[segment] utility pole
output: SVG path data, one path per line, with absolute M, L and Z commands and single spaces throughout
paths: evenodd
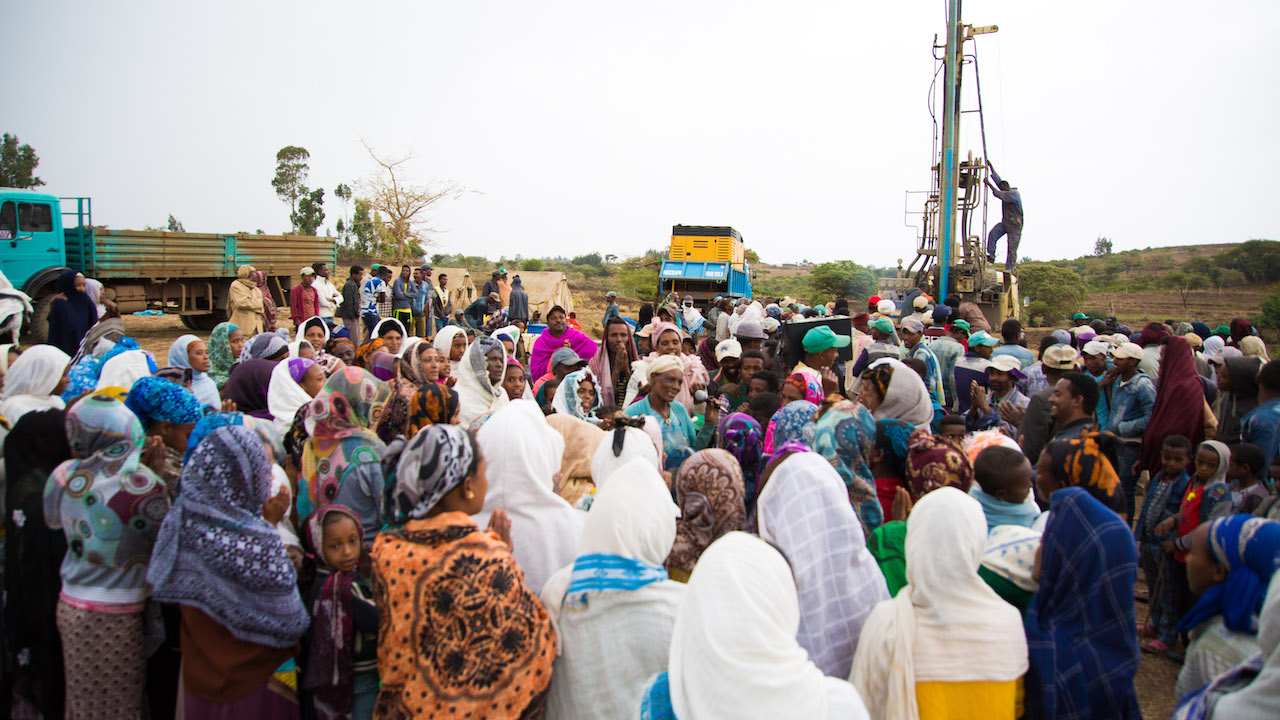
M 943 102 L 943 135 L 940 162 L 941 217 L 939 243 L 939 302 L 949 295 L 949 272 L 954 249 L 955 229 L 955 216 L 958 188 L 957 164 L 961 74 L 959 61 L 962 49 L 961 0 L 948 0 L 948 22 L 944 65 Z

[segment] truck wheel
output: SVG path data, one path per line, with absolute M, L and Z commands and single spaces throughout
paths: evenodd
M 33 313 L 29 321 L 24 327 L 24 335 L 28 336 L 30 344 L 42 344 L 47 342 L 48 336 L 48 320 L 51 304 L 53 300 L 53 294 L 47 294 L 33 301 Z
M 206 332 L 210 332 L 219 324 L 226 321 L 228 317 L 224 310 L 216 310 L 210 313 L 201 315 L 181 315 L 180 319 L 184 326 L 192 330 Z

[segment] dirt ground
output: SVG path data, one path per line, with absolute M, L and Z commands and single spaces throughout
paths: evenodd
M 1135 682 L 1144 718 L 1165 718 L 1171 714 L 1176 700 L 1173 696 L 1179 666 L 1168 659 L 1144 653 Z M 188 332 L 176 315 L 154 316 L 129 316 L 123 317 L 129 336 L 136 338 L 142 347 L 153 352 L 163 362 L 170 344 L 179 336 Z M 586 332 L 600 338 L 599 328 L 604 308 L 602 298 L 596 298 L 597 293 L 575 293 L 575 302 L 578 308 L 578 317 Z M 624 298 L 621 302 L 623 313 L 633 318 L 641 302 Z M 1136 604 L 1136 618 L 1140 623 L 1147 617 L 1147 604 L 1140 602 Z M 286 312 L 279 312 L 278 327 L 292 327 Z M 1038 343 L 1038 337 L 1051 329 L 1028 330 L 1029 345 L 1034 346 L 1030 341 L 1031 334 Z M 1138 594 L 1146 594 L 1145 585 L 1139 581 Z

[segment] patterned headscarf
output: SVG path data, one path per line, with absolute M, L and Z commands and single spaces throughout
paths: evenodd
M 284 649 L 296 644 L 311 622 L 298 593 L 296 572 L 285 551 L 279 533 L 261 517 L 263 503 L 269 498 L 272 479 L 269 456 L 259 437 L 246 427 L 221 427 L 202 440 L 182 472 L 182 490 L 162 525 L 146 578 L 154 587 L 152 597 L 158 601 L 188 605 L 202 610 L 239 640 Z
M 91 488 L 95 475 L 137 475 L 138 488 L 159 480 L 152 471 L 140 463 L 145 434 L 138 419 L 120 400 L 95 394 L 86 396 L 66 413 L 65 424 L 67 436 L 75 460 L 68 461 L 73 464 L 65 473 L 69 479 L 66 488 L 69 493 L 78 496 Z M 120 481 L 127 485 L 134 484 L 134 479 Z
M 1116 438 L 1111 434 L 1085 430 L 1077 439 L 1053 441 L 1048 448 L 1050 459 L 1050 470 L 1057 481 L 1066 486 L 1078 486 L 1083 488 L 1106 506 L 1120 514 L 1127 513 L 1125 498 L 1114 463 L 1114 455 L 1109 448 Z
M 356 352 L 355 365 L 365 368 L 371 367 L 371 363 L 373 356 L 376 352 L 383 351 L 386 346 L 385 341 L 381 338 L 376 338 L 360 345 Z
M 820 383 L 815 383 L 814 376 L 801 373 L 794 373 L 783 379 L 783 384 L 792 386 L 804 395 L 804 399 L 816 405 L 820 405 L 825 396 Z
M 281 351 L 287 349 L 289 339 L 286 333 L 273 332 L 259 333 L 246 341 L 242 349 L 242 353 L 238 362 L 242 363 L 251 359 L 267 359 L 273 357 Z
M 388 515 L 397 525 L 412 520 L 424 519 L 443 497 L 460 485 L 476 466 L 476 447 L 474 439 L 465 431 L 454 425 L 438 424 L 416 434 L 408 443 L 399 460 L 396 473 L 396 485 L 392 494 Z
M 366 366 L 365 366 L 376 378 L 385 382 L 390 382 L 395 377 L 397 360 L 395 356 L 382 350 L 373 353 L 370 357 Z
M 961 449 L 941 436 L 934 435 L 928 427 L 920 427 L 909 435 L 905 480 L 913 500 L 917 500 L 924 495 L 941 487 L 953 486 L 966 493 L 971 489 L 974 477 L 973 467 L 969 458 Z
M 190 390 L 164 379 L 157 377 L 146 377 L 138 380 L 129 391 L 125 405 L 144 423 L 163 421 L 178 425 L 198 423 L 202 416 L 202 407 Z
M 839 474 L 845 485 L 851 503 L 867 535 L 883 523 L 883 510 L 877 499 L 874 476 L 867 461 L 866 454 L 876 439 L 876 420 L 865 406 L 844 400 L 828 410 L 816 423 L 813 449 L 827 459 Z
M 482 337 L 477 338 L 464 357 L 464 362 L 469 362 L 469 368 L 462 368 L 460 372 L 471 372 L 478 381 L 481 388 L 489 388 L 494 394 L 505 393 L 501 386 L 501 381 L 494 383 L 490 381 L 487 363 L 487 354 L 496 349 L 502 350 L 505 358 L 505 349 L 499 340 L 489 337 Z
M 1184 617 L 1178 626 L 1179 632 L 1187 632 L 1216 615 L 1222 615 L 1226 629 L 1255 636 L 1258 631 L 1259 616 L 1280 552 L 1280 522 L 1244 514 L 1236 514 L 1214 520 L 1209 528 L 1209 548 L 1214 559 L 1228 570 L 1226 580 L 1206 590 L 1194 607 Z
M 746 508 L 749 517 L 754 511 L 759 476 L 763 466 L 763 443 L 764 433 L 759 423 L 749 415 L 744 413 L 731 413 L 719 430 L 718 446 L 733 455 L 742 468 Z
M 327 719 L 349 717 L 353 698 L 354 674 L 353 670 L 354 630 L 351 589 L 356 573 L 338 571 L 327 564 L 323 550 L 323 528 L 329 515 L 343 515 L 352 519 L 363 543 L 363 530 L 359 517 L 346 506 L 331 504 L 313 511 L 304 521 L 300 540 L 304 549 L 314 560 L 319 568 L 329 571 L 311 609 L 312 616 L 309 653 L 302 686 L 312 690 L 318 717 Z
M 387 447 L 369 428 L 376 425 L 391 395 L 391 387 L 362 368 L 350 366 L 328 378 L 323 389 L 307 406 L 310 410 L 304 424 L 311 439 L 304 448 L 302 472 L 308 481 L 309 500 L 317 507 L 329 503 L 337 496 L 341 478 L 354 466 L 367 463 L 378 464 Z
M 1137 555 L 1132 533 L 1121 519 L 1080 488 L 1069 488 L 1053 493 L 1050 517 L 1041 542 L 1039 589 L 1026 610 L 1024 626 L 1031 665 L 1025 677 L 1027 717 L 1062 718 L 1116 718 L 1141 717 L 1133 684 L 1141 655 L 1135 633 L 1133 589 L 1137 578 Z
M 153 374 L 154 377 L 162 379 L 186 389 L 190 389 L 194 375 L 194 371 L 190 368 L 173 366 L 168 366 L 157 369 Z
M 815 432 L 815 424 L 813 418 L 818 410 L 818 405 L 806 400 L 798 400 L 787 404 L 776 413 L 772 422 L 774 426 L 772 439 L 774 448 L 778 448 L 792 440 L 797 440 L 806 446 L 812 448 Z
M 733 456 L 724 450 L 710 449 L 696 452 L 680 466 L 675 482 L 677 503 L 682 511 L 678 520 L 676 540 L 665 564 L 668 569 L 691 573 L 699 557 L 713 541 L 729 532 L 743 529 L 747 519 L 745 507 L 742 469 Z
M 267 285 L 267 275 L 266 271 L 254 269 L 249 276 L 262 291 L 263 316 L 263 327 L 265 332 L 275 332 L 277 325 L 277 312 L 271 293 Z
M 601 401 L 600 384 L 593 371 L 589 368 L 583 368 L 566 375 L 558 386 L 551 405 L 556 412 L 592 422 L 596 421 L 596 412 L 600 407 Z M 584 382 L 590 382 L 594 387 L 594 404 L 589 408 L 584 408 L 577 392 L 579 385 Z
M 437 383 L 428 383 L 420 388 L 414 395 L 409 404 L 409 415 L 405 434 L 407 438 L 412 438 L 424 428 L 438 424 L 449 424 L 459 408 L 459 396 L 455 391 Z
M 239 328 L 230 322 L 224 322 L 217 325 L 211 333 L 207 346 L 210 363 L 209 377 L 215 381 L 216 386 L 220 389 L 225 385 L 236 359 L 232 357 L 231 349 L 228 340 L 230 333 Z
M 874 446 L 885 455 L 885 461 L 889 464 L 895 475 L 905 478 L 906 470 L 906 463 L 909 452 L 909 440 L 914 428 L 910 423 L 896 419 L 879 419 L 876 424 Z

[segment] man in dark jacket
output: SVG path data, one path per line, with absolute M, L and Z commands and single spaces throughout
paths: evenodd
M 359 345 L 361 337 L 361 323 L 360 319 L 361 299 L 360 289 L 365 269 L 358 265 L 350 267 L 350 273 L 343 287 L 341 304 L 335 313 L 347 329 L 350 338 L 354 344 Z
M 521 277 L 517 275 L 512 279 L 508 308 L 507 321 L 513 324 L 520 323 L 527 327 L 529 316 L 529 296 L 523 289 Z
M 500 300 L 497 291 L 485 296 L 481 296 L 471 303 L 465 311 L 464 317 L 468 326 L 479 331 L 483 328 L 486 314 L 490 314 L 499 310 Z

